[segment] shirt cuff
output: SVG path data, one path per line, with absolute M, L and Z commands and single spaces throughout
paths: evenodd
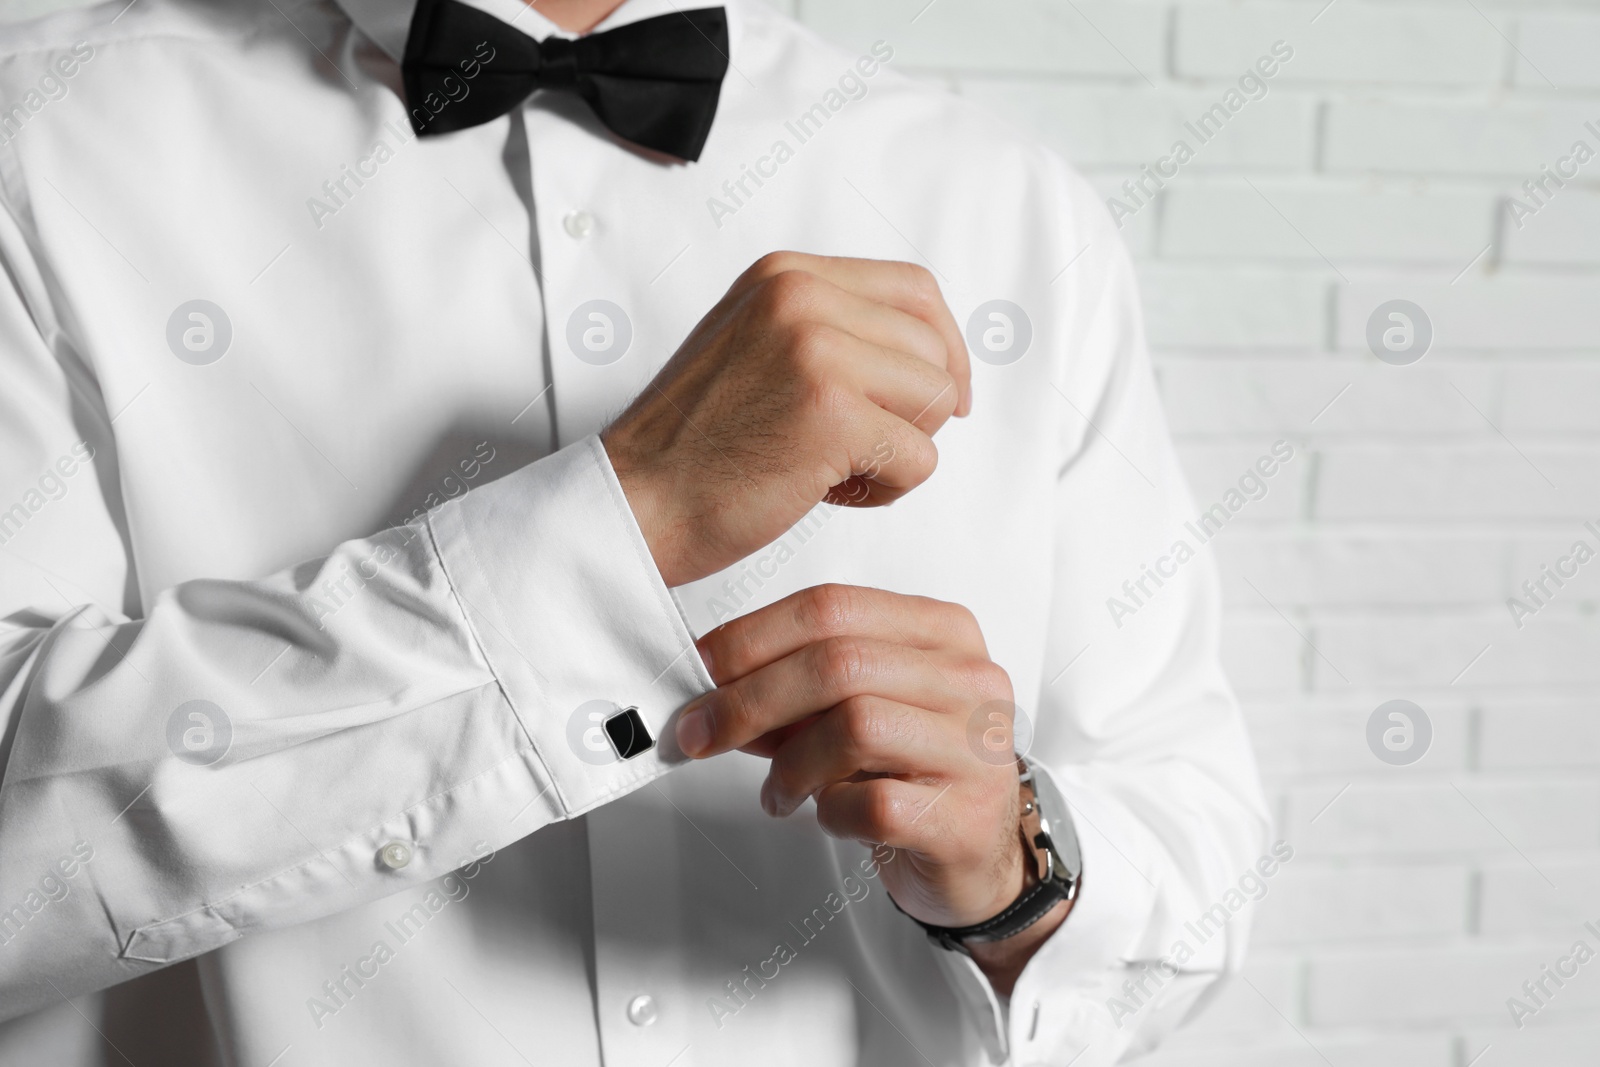
M 442 563 L 483 652 L 549 778 L 560 809 L 571 818 L 639 787 L 685 760 L 669 724 L 680 707 L 715 686 L 694 647 L 691 631 L 658 571 L 599 438 L 593 435 L 442 506 L 428 518 Z M 601 726 L 606 718 L 634 706 L 653 744 L 647 751 L 622 760 Z
M 1130 810 L 1075 777 L 1034 764 L 1036 773 L 1046 774 L 1067 799 L 1082 858 L 1082 879 L 1070 914 L 1029 961 L 1009 998 L 1000 997 L 976 963 L 965 954 L 934 948 L 949 983 L 993 1064 L 1066 1062 L 1080 1055 L 1076 1067 L 1115 1063 L 1132 1042 L 1133 1032 L 1122 1033 L 1104 1006 L 1126 976 L 1125 962 L 1134 957 L 1147 931 L 1156 899 L 1156 867 L 1129 848 L 1149 835 Z

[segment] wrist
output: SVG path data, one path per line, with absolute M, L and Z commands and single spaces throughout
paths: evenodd
M 1081 882 L 1082 857 L 1066 803 L 1049 776 L 1025 758 L 1018 758 L 1020 811 L 1014 845 L 994 890 L 1010 901 L 990 918 L 957 929 L 923 925 L 944 948 L 963 951 L 977 963 L 1000 994 L 1009 996 L 1027 963 L 1067 917 Z
M 1074 904 L 1074 900 L 1064 900 L 1059 902 L 1039 920 L 1012 937 L 997 941 L 969 943 L 966 947 L 973 960 L 984 973 L 998 994 L 1010 997 L 1018 979 L 1028 963 L 1043 945 L 1065 921 Z
M 658 477 L 646 466 L 636 460 L 629 449 L 614 437 L 609 429 L 600 435 L 602 444 L 647 548 L 665 584 L 671 588 L 693 579 L 679 574 L 678 555 L 672 548 L 674 524 L 669 515 L 666 495 L 660 491 Z
M 1009 936 L 995 938 L 989 933 L 961 938 L 958 948 L 974 961 L 1000 996 L 1009 996 L 1026 965 L 1068 916 L 1076 898 L 1074 894 L 1058 900 L 1035 919 L 1028 920 L 1029 902 L 1024 897 L 1035 897 L 1046 891 L 1037 874 L 1033 856 L 1016 834 L 1009 837 L 1016 844 L 1000 878 L 988 880 L 993 894 L 988 903 L 970 914 L 981 916 L 971 920 L 976 926 L 989 926 L 997 922 L 1028 924 Z M 944 950 L 957 950 L 957 943 L 946 940 L 942 942 Z M 939 933 L 937 926 L 929 933 Z M 904 912 L 897 900 L 895 906 Z
M 1060 901 L 1030 926 L 1014 935 L 1000 940 L 967 942 L 964 947 L 1000 995 L 1009 996 L 1022 972 L 1035 953 L 1065 920 L 1076 898 Z M 1039 884 L 1032 854 L 1019 842 L 1014 854 L 1014 869 L 1004 881 L 994 912 L 998 913 Z

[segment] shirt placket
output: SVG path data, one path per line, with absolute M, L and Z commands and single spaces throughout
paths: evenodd
M 642 1067 L 670 1063 L 675 1067 L 690 1067 L 698 1061 L 691 1043 L 691 1012 L 705 1010 L 693 1002 L 685 962 L 687 958 L 685 882 L 681 856 L 691 843 L 681 839 L 687 828 L 682 817 L 651 787 L 592 811 L 587 817 L 592 895 L 597 1020 L 606 1067 Z
M 611 149 L 590 132 L 536 105 L 523 112 L 528 132 L 533 199 L 542 264 L 542 280 L 559 448 L 600 430 L 628 397 L 638 353 L 637 318 L 626 275 L 629 235 L 623 231 L 616 182 L 607 180 L 605 156 Z
M 617 150 L 562 116 L 533 105 L 525 109 L 534 208 L 542 265 L 542 283 L 559 447 L 565 447 L 602 428 L 630 397 L 644 369 L 637 330 L 647 316 L 632 294 L 638 243 L 648 236 L 629 232 L 620 180 L 607 155 Z M 656 789 L 648 788 L 600 806 L 587 814 L 596 977 L 596 1017 L 605 1065 L 691 1065 L 690 1026 L 681 851 L 682 820 Z M 597 692 L 596 697 L 625 705 L 639 694 Z

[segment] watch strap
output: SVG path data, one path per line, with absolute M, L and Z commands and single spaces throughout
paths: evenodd
M 1076 879 L 1052 877 L 1055 867 L 1050 854 L 1053 844 L 1045 829 L 1033 782 L 1033 773 L 1024 760 L 1019 759 L 1021 808 L 1019 833 L 1026 855 L 1032 858 L 1035 876 L 1021 894 L 998 914 L 980 922 L 962 927 L 941 927 L 910 917 L 945 949 L 965 952 L 964 943 L 998 941 L 1020 934 L 1041 919 L 1061 901 L 1074 899 L 1077 887 Z
M 949 951 L 964 951 L 965 943 L 1001 941 L 1021 933 L 1036 923 L 1061 901 L 1070 898 L 1069 888 L 1054 881 L 1041 881 L 1030 886 L 1010 905 L 997 915 L 979 923 L 957 928 L 940 927 L 916 920 L 933 939 Z

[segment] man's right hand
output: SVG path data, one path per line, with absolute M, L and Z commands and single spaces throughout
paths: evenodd
M 772 542 L 824 498 L 855 506 L 879 506 L 899 498 L 930 476 L 938 459 L 931 437 L 951 415 L 970 411 L 970 366 L 964 340 L 930 273 L 913 264 L 779 252 L 765 256 L 741 275 L 636 400 L 600 436 L 666 585 L 676 586 L 710 575 Z

